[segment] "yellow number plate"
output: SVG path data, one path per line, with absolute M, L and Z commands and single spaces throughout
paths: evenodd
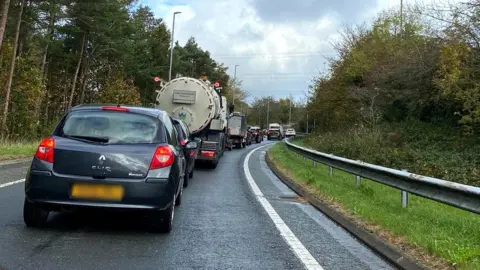
M 101 185 L 95 184 L 97 185 L 87 184 L 73 184 L 71 192 L 71 197 L 75 198 L 88 199 L 95 199 L 114 200 L 118 201 L 122 199 L 124 195 L 124 190 L 122 186 L 110 185 Z

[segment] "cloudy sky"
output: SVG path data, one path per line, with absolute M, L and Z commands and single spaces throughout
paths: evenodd
M 330 43 L 339 37 L 339 31 L 344 25 L 372 21 L 376 14 L 383 9 L 399 6 L 401 0 L 251 0 L 142 0 L 144 4 L 148 5 L 157 16 L 165 19 L 171 29 L 173 12 L 178 11 L 183 12 L 176 16 L 175 37 L 182 45 L 193 35 L 201 47 L 211 52 L 214 59 L 230 67 L 229 74 L 233 76 L 234 66 L 238 64 L 236 76 L 243 81 L 243 88 L 250 93 L 249 102 L 255 97 L 272 95 L 278 98 L 292 96 L 298 101 L 305 97 L 310 82 L 313 76 L 328 68 L 325 57 L 335 56 Z M 414 0 L 404 0 L 404 2 L 413 4 Z

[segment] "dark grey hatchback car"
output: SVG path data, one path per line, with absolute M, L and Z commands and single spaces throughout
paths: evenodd
M 151 108 L 102 105 L 80 105 L 69 110 L 60 121 L 51 136 L 41 141 L 27 174 L 25 182 L 24 220 L 27 226 L 40 227 L 45 225 L 50 211 L 69 211 L 79 209 L 130 210 L 149 210 L 152 214 L 152 225 L 157 231 L 171 232 L 175 206 L 181 204 L 185 167 L 184 148 L 197 148 L 194 144 L 181 145 L 178 141 L 176 130 L 170 117 L 163 111 Z

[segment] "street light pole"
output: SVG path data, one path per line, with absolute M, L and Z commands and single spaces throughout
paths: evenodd
M 171 47 L 170 56 L 169 73 L 169 81 L 171 80 L 172 76 L 173 57 L 174 45 L 174 35 L 175 23 L 175 19 L 176 15 L 182 13 L 177 11 L 173 13 L 172 33 L 171 38 Z
M 236 85 L 233 88 L 233 106 L 235 106 L 236 92 Z M 234 79 L 235 85 L 236 83 L 236 75 L 237 67 L 240 65 L 235 65 L 234 70 Z

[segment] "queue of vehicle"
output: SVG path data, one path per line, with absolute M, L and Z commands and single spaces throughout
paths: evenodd
M 238 123 L 232 120 L 230 125 L 224 121 L 226 101 L 223 96 L 217 95 L 218 102 L 211 102 L 209 108 L 215 107 L 216 118 L 207 116 L 209 123 L 198 124 L 202 115 L 193 114 L 195 103 L 192 92 L 198 91 L 199 80 L 184 79 L 175 81 L 178 85 L 165 88 L 173 93 L 173 100 L 184 105 L 172 110 L 171 102 L 163 102 L 152 108 L 106 104 L 79 105 L 69 109 L 60 120 L 50 136 L 41 141 L 33 158 L 25 179 L 25 193 L 23 215 L 25 224 L 29 227 L 44 227 L 51 212 L 68 212 L 81 210 L 122 211 L 135 211 L 148 212 L 150 219 L 149 225 L 156 231 L 169 233 L 172 229 L 175 207 L 182 204 L 183 189 L 187 187 L 194 174 L 194 167 L 198 161 L 209 161 L 215 168 L 229 141 L 232 129 Z M 258 129 L 246 129 L 245 116 L 241 114 L 232 112 L 228 118 L 240 116 L 240 130 L 244 130 L 241 146 L 245 147 L 251 144 L 252 137 L 259 143 Z M 219 90 L 211 91 L 209 84 L 202 79 L 204 87 L 211 97 Z M 180 83 L 185 90 L 181 93 L 174 93 Z M 165 101 L 160 92 L 157 100 Z M 166 111 L 162 106 L 171 109 Z M 190 82 L 192 86 L 184 86 Z

